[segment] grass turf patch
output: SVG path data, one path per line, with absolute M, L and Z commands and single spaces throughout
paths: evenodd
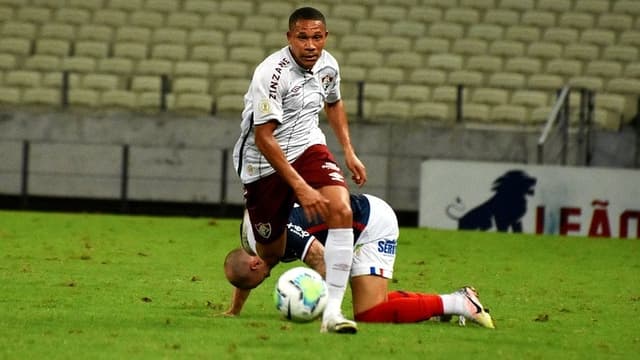
M 383 359 L 392 356 L 414 358 L 459 356 L 478 359 L 545 358 L 628 358 L 640 352 L 640 241 L 414 229 L 401 229 L 395 273 L 389 288 L 435 293 L 449 293 L 468 283 L 478 288 L 483 305 L 490 308 L 498 329 L 493 331 L 469 324 L 463 329 L 454 323 L 427 322 L 404 325 L 360 323 L 360 333 L 354 336 L 319 334 L 319 321 L 299 325 L 282 320 L 273 306 L 272 291 L 278 275 L 298 263 L 278 265 L 265 283 L 253 292 L 240 317 L 229 318 L 219 315 L 228 307 L 231 290 L 222 273 L 222 262 L 227 251 L 240 244 L 237 238 L 239 219 L 218 219 L 20 212 L 0 211 L 0 358 L 188 358 L 245 359 L 284 358 Z M 343 309 L 350 315 L 350 298 L 348 294 Z

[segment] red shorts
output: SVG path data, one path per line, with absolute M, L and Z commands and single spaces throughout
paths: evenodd
M 244 184 L 245 194 L 245 204 L 251 220 L 254 235 L 257 242 L 267 244 L 276 240 L 284 232 L 292 207 L 296 200 L 294 192 L 279 174 L 275 173 L 249 184 Z M 297 171 L 310 186 L 317 189 L 326 186 L 336 185 L 347 187 L 343 174 L 326 145 L 312 145 L 301 156 L 292 163 L 293 168 Z

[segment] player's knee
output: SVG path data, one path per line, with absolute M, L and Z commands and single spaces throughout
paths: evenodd
M 330 225 L 334 224 L 336 226 L 346 226 L 350 227 L 352 223 L 353 216 L 351 207 L 347 204 L 336 204 L 333 206 L 331 206 L 330 213 L 330 219 L 327 219 L 327 223 Z

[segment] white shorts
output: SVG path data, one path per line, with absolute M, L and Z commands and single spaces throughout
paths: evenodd
M 390 279 L 392 278 L 396 254 L 397 243 L 399 235 L 399 229 L 396 215 L 392 208 L 385 202 L 375 197 L 367 196 L 370 203 L 370 211 L 369 222 L 355 244 L 353 260 L 351 271 L 351 277 L 366 275 L 375 275 Z

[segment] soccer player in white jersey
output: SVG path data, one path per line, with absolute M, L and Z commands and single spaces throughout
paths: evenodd
M 446 318 L 451 315 L 457 315 L 462 319 L 469 319 L 489 328 L 494 328 L 492 318 L 479 302 L 477 292 L 471 286 L 466 286 L 451 294 L 438 295 L 404 291 L 388 291 L 388 282 L 393 276 L 399 232 L 397 219 L 393 210 L 387 203 L 374 196 L 365 194 L 350 196 L 355 237 L 353 247 L 353 264 L 351 268 L 351 283 L 354 317 L 359 322 L 411 323 L 424 321 L 434 317 Z M 231 305 L 225 314 L 230 315 L 239 315 L 252 289 L 258 286 L 270 273 L 271 267 L 255 255 L 255 240 L 251 232 L 247 230 L 249 220 L 245 213 L 241 230 L 241 248 L 230 251 L 225 260 L 225 275 L 234 287 Z M 288 262 L 300 259 L 321 274 L 325 271 L 323 255 L 327 231 L 326 225 L 321 222 L 307 220 L 299 207 L 292 210 L 287 228 L 287 241 L 285 254 L 281 261 Z
M 308 219 L 322 218 L 329 228 L 324 259 L 327 265 L 326 278 L 329 289 L 329 297 L 320 332 L 357 333 L 357 323 L 343 317 L 341 308 L 352 260 L 353 232 L 351 226 L 352 216 L 347 185 L 342 172 L 326 145 L 326 139 L 319 126 L 319 112 L 324 108 L 329 122 L 343 150 L 346 164 L 356 184 L 362 186 L 367 179 L 365 166 L 356 155 L 350 140 L 347 118 L 341 98 L 339 68 L 336 60 L 324 48 L 328 34 L 323 14 L 314 8 L 306 7 L 295 10 L 289 17 L 288 46 L 272 54 L 257 66 L 245 98 L 245 107 L 242 114 L 241 134 L 234 148 L 234 164 L 244 186 L 245 202 L 251 221 L 257 254 L 269 264 L 275 264 L 284 253 L 287 220 L 294 203 L 298 201 Z

